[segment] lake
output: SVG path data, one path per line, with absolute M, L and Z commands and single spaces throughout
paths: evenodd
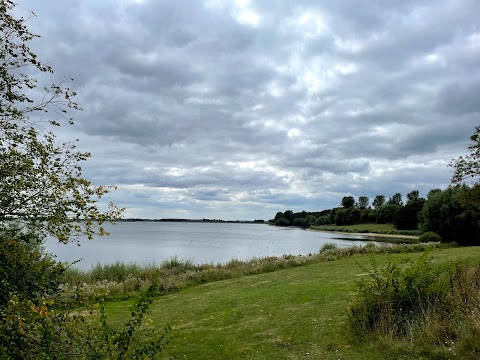
M 108 264 L 118 261 L 143 264 L 150 263 L 160 263 L 164 260 L 174 257 L 200 263 L 224 263 L 233 258 L 246 259 L 257 257 L 290 255 L 305 255 L 318 252 L 321 246 L 327 242 L 334 242 L 340 247 L 364 244 L 375 240 L 369 236 L 310 231 L 298 228 L 270 226 L 263 224 L 174 222 L 120 222 L 114 226 L 109 224 L 105 227 L 111 234 L 107 237 L 98 237 L 93 240 L 81 239 L 79 247 L 75 243 L 61 244 L 54 239 L 48 238 L 45 245 L 47 251 L 56 255 L 59 261 L 72 262 L 82 259 L 75 267 L 86 270 L 99 263 Z

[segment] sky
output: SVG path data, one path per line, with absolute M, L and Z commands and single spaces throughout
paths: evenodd
M 316 211 L 339 206 L 343 196 L 368 196 L 402 194 L 418 189 L 423 197 L 430 189 L 448 187 L 452 173 L 449 161 L 467 153 L 468 139 L 480 122 L 480 4 L 479 0 L 386 1 L 362 0 L 289 1 L 221 0 L 76 0 L 18 0 L 16 14 L 37 13 L 27 26 L 42 37 L 29 44 L 39 58 L 54 67 L 54 75 L 36 75 L 41 85 L 57 81 L 63 76 L 71 77 L 82 112 L 75 113 L 76 125 L 56 130 L 60 140 L 80 139 L 79 148 L 93 153 L 84 167 L 84 175 L 96 185 L 117 185 L 117 190 L 102 199 L 101 207 L 110 200 L 125 208 L 125 217 L 156 218 L 205 218 L 231 220 L 272 219 L 278 211 Z

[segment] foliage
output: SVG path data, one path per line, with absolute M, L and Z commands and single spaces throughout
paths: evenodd
M 452 184 L 458 184 L 462 183 L 465 179 L 470 178 L 474 179 L 480 177 L 480 126 L 477 126 L 474 131 L 470 138 L 471 144 L 468 146 L 469 154 L 462 156 L 455 160 L 449 164 L 454 168 L 454 172 L 452 178 Z M 474 184 L 479 184 L 479 180 L 475 180 Z
M 346 196 L 342 198 L 341 203 L 342 206 L 347 209 L 352 208 L 355 204 L 355 198 L 354 200 L 353 196 Z
M 327 242 L 323 244 L 320 249 L 320 253 L 329 250 L 334 250 L 338 248 L 338 247 L 335 243 Z
M 10 227 L 6 229 L 0 229 L 0 274 L 2 274 L 0 281 L 0 310 L 6 306 L 12 294 L 21 300 L 27 299 L 36 300 L 53 295 L 58 291 L 59 281 L 59 276 L 66 270 L 63 264 L 55 262 L 53 258 L 43 252 L 41 247 L 42 239 L 39 235 L 32 232 L 26 232 L 22 231 L 17 227 Z
M 372 204 L 375 209 L 377 209 L 384 205 L 385 203 L 385 196 L 383 195 L 376 195 L 376 196 Z
M 480 266 L 468 267 L 454 263 L 438 266 L 427 260 L 428 253 L 424 253 L 416 262 L 396 263 L 389 261 L 385 267 L 379 268 L 372 257 L 370 269 L 360 264 L 361 269 L 369 275 L 359 283 L 359 292 L 349 311 L 349 324 L 355 335 L 362 341 L 373 337 L 381 341 L 389 340 L 399 339 L 413 345 L 414 349 L 410 350 L 408 346 L 399 347 L 398 357 L 417 357 L 418 353 L 436 358 L 447 355 L 457 355 L 461 358 L 474 359 L 480 354 L 480 343 L 478 339 L 480 328 L 480 314 L 477 309 L 480 304 Z
M 335 214 L 335 224 L 340 225 L 350 225 L 360 223 L 362 211 L 366 211 L 353 207 L 349 207 L 351 208 L 343 208 L 337 209 L 336 213 Z
M 400 193 L 396 193 L 390 197 L 387 203 L 387 205 L 395 205 L 402 206 L 403 204 L 402 197 Z
M 398 204 L 397 204 L 389 202 L 388 203 L 384 205 L 377 210 L 377 222 L 380 223 L 394 223 L 399 211 L 401 210 L 402 206 Z
M 4 222 L 13 219 L 20 220 L 52 235 L 66 243 L 72 235 L 84 234 L 91 238 L 95 233 L 104 234 L 101 223 L 118 218 L 122 210 L 110 203 L 110 210 L 102 214 L 97 207 L 97 200 L 110 191 L 108 187 L 94 186 L 82 176 L 82 168 L 80 164 L 89 157 L 90 153 L 75 151 L 76 143 L 64 143 L 57 146 L 55 134 L 50 129 L 60 126 L 61 121 L 73 124 L 73 118 L 68 116 L 68 110 L 80 110 L 78 104 L 73 100 L 76 94 L 66 86 L 71 79 L 63 79 L 57 84 L 53 84 L 38 91 L 37 80 L 29 74 L 35 71 L 39 73 L 52 73 L 53 69 L 49 65 L 42 63 L 27 45 L 31 40 L 40 37 L 29 31 L 25 24 L 30 18 L 14 18 L 11 14 L 16 4 L 9 0 L 0 0 L 0 44 L 0 147 L 0 221 Z M 85 220 L 73 223 L 72 219 Z
M 434 232 L 430 231 L 420 234 L 419 241 L 424 243 L 429 242 L 441 242 L 442 239 L 441 236 Z
M 294 219 L 293 224 L 295 226 L 304 228 L 309 226 L 307 222 L 307 219 L 303 217 L 299 217 Z
M 413 324 L 426 319 L 420 319 L 428 313 L 431 306 L 437 306 L 442 307 L 446 303 L 449 292 L 449 285 L 453 275 L 450 269 L 443 269 L 433 266 L 427 261 L 428 253 L 424 253 L 418 260 L 408 266 L 403 266 L 389 261 L 386 267 L 379 269 L 374 258 L 371 258 L 371 269 L 359 264 L 360 268 L 369 275 L 359 283 L 359 293 L 349 312 L 349 322 L 354 332 L 361 337 L 372 333 L 385 336 L 406 336 L 410 334 Z M 447 309 L 441 308 L 441 316 L 449 316 Z
M 121 349 L 137 354 L 140 360 L 140 354 L 153 354 L 162 350 L 164 343 L 162 335 L 152 343 L 142 345 L 138 340 L 138 336 L 144 332 L 140 327 L 144 315 L 159 290 L 158 281 L 150 273 L 148 290 L 141 295 L 132 314 L 132 319 L 127 322 L 122 329 L 113 329 L 107 326 L 106 319 L 102 318 L 102 329 L 86 322 L 83 317 L 57 307 L 63 303 L 69 303 L 78 307 L 84 297 L 75 290 L 70 301 L 65 301 L 62 282 L 69 270 L 61 263 L 57 262 L 42 250 L 42 238 L 38 233 L 22 231 L 17 227 L 9 227 L 0 232 L 0 272 L 3 276 L 0 280 L 0 316 L 2 320 L 0 327 L 0 358 L 15 359 L 118 359 L 123 358 L 116 346 L 121 343 Z M 111 351 L 105 351 L 109 347 Z
M 413 190 L 407 194 L 407 205 L 412 202 L 419 200 L 419 191 L 417 190 Z
M 450 241 L 454 241 L 461 245 L 480 245 L 480 224 L 478 220 L 480 217 L 480 186 L 469 187 L 465 185 L 450 187 L 442 191 L 437 191 L 430 194 L 428 200 L 419 215 L 420 221 L 420 228 L 422 232 L 432 231 L 438 233 L 445 242 Z
M 365 209 L 368 208 L 369 204 L 369 198 L 365 196 L 360 196 L 358 199 L 358 205 L 361 209 Z
M 1 312 L 3 321 L 0 327 L 0 357 L 15 360 L 37 360 L 90 359 L 94 360 L 147 359 L 153 358 L 162 351 L 167 342 L 165 336 L 171 327 L 166 327 L 163 333 L 148 342 L 139 341 L 153 331 L 150 320 L 144 318 L 157 292 L 156 282 L 147 291 L 141 295 L 131 310 L 131 318 L 118 328 L 110 327 L 103 307 L 92 305 L 89 310 L 82 313 L 55 310 L 53 299 L 42 299 L 38 301 L 22 300 L 15 295 L 11 295 L 7 305 Z M 94 315 L 97 311 L 101 313 L 99 326 L 92 321 L 87 321 L 86 317 Z
M 394 219 L 394 223 L 397 229 L 402 230 L 414 230 L 418 228 L 418 215 L 423 208 L 424 204 L 426 203 L 426 199 L 411 196 L 405 206 L 399 208 Z
M 369 198 L 365 196 L 359 196 L 357 205 L 353 196 L 344 196 L 341 201 L 342 207 L 329 209 L 318 212 L 308 212 L 304 211 L 295 213 L 289 209 L 285 213 L 279 212 L 276 214 L 274 219 L 270 220 L 269 224 L 280 226 L 296 226 L 305 228 L 315 226 L 320 226 L 332 224 L 339 226 L 370 223 L 395 223 L 399 230 L 416 230 L 418 227 L 418 214 L 426 200 L 420 197 L 418 190 L 413 190 L 407 196 L 407 204 L 403 206 L 401 194 L 397 193 L 392 196 L 386 204 L 384 195 L 377 195 L 372 204 L 375 209 L 369 208 Z
M 329 213 L 330 215 L 331 210 L 326 210 L 319 212 L 307 212 L 305 211 L 294 213 L 290 209 L 284 212 L 286 213 L 278 212 L 275 216 L 275 218 L 269 221 L 269 224 L 279 226 L 296 226 L 304 228 L 307 228 L 314 225 L 319 225 L 330 222 Z

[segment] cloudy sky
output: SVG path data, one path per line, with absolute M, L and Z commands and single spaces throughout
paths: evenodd
M 43 37 L 30 46 L 56 70 L 53 78 L 39 80 L 49 82 L 71 75 L 83 111 L 75 115 L 77 124 L 58 133 L 62 139 L 79 138 L 81 148 L 94 154 L 83 170 L 94 184 L 116 184 L 119 190 L 105 198 L 127 208 L 126 217 L 163 218 L 167 217 L 240 219 L 247 220 L 272 218 L 278 210 L 315 211 L 338 206 L 343 195 L 366 196 L 404 194 L 417 188 L 424 197 L 429 189 L 448 186 L 452 171 L 447 165 L 451 159 L 466 153 L 469 137 L 480 121 L 480 4 L 478 0 L 385 1 L 363 0 L 288 1 L 156 0 L 18 0 L 17 14 L 32 10 L 38 15 L 28 26 Z

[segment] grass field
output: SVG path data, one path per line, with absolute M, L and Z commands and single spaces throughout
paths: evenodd
M 363 275 L 356 261 L 368 265 L 370 256 L 358 256 L 353 258 L 313 264 L 259 275 L 254 275 L 195 286 L 160 298 L 153 303 L 151 318 L 158 329 L 162 329 L 169 321 L 173 327 L 168 336 L 170 341 L 164 358 L 185 359 L 374 359 L 397 358 L 390 350 L 378 344 L 357 343 L 349 334 L 346 324 L 346 311 L 357 290 L 356 280 Z M 431 251 L 430 255 L 434 261 L 448 261 L 454 259 L 471 262 L 480 262 L 480 248 L 465 248 L 437 249 Z M 112 322 L 118 324 L 128 316 L 130 301 L 118 302 L 107 302 L 106 309 Z M 390 259 L 394 261 L 421 256 L 417 254 L 374 255 L 379 265 Z
M 353 233 L 377 233 L 381 234 L 402 235 L 420 235 L 420 232 L 415 230 L 397 230 L 393 224 L 388 224 L 366 223 L 367 224 L 345 225 L 338 226 L 336 225 L 332 225 L 312 226 L 311 229 L 321 231 L 333 231 Z

